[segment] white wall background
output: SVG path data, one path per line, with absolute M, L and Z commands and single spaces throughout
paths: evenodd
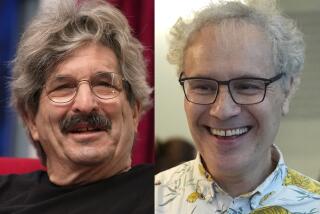
M 293 18 L 297 19 L 298 23 L 305 35 L 307 45 L 305 69 L 301 87 L 292 105 L 291 111 L 286 119 L 283 119 L 276 142 L 281 149 L 285 156 L 285 160 L 289 166 L 299 171 L 316 179 L 320 176 L 320 141 L 317 134 L 320 132 L 320 70 L 320 1 L 316 0 L 309 0 L 305 1 L 297 0 L 279 0 L 279 7 Z M 155 0 L 155 11 L 155 70 L 155 123 L 156 137 L 163 141 L 172 136 L 179 136 L 184 137 L 192 141 L 188 128 L 183 107 L 183 93 L 178 83 L 178 78 L 174 67 L 166 62 L 166 54 L 168 49 L 167 42 L 168 30 L 175 22 L 179 16 L 185 17 L 193 11 L 206 5 L 210 0 L 185 1 L 163 0 Z

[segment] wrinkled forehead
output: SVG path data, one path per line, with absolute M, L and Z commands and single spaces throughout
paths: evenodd
M 110 48 L 98 43 L 91 42 L 81 46 L 70 52 L 63 57 L 59 61 L 49 74 L 47 80 L 53 78 L 60 76 L 69 76 L 73 77 L 77 79 L 87 78 L 94 75 L 98 73 L 105 72 L 119 73 L 120 75 L 119 63 L 118 59 L 114 51 Z

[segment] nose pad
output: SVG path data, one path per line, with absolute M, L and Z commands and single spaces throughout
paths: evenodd
M 91 89 L 90 85 L 88 81 L 83 81 L 79 82 L 77 93 L 75 96 L 73 104 L 73 110 L 77 112 L 84 112 L 89 113 L 95 110 L 96 110 L 97 106 L 98 106 L 96 97 L 93 93 Z
M 210 115 L 211 115 L 221 120 L 226 120 L 233 117 L 237 115 L 241 112 L 241 106 L 233 101 L 228 89 L 227 86 L 220 86 L 219 93 L 218 93 L 215 101 L 210 107 Z

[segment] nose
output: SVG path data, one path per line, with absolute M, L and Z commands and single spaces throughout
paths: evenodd
M 210 111 L 210 115 L 214 116 L 220 120 L 226 120 L 238 115 L 241 111 L 241 106 L 233 101 L 232 97 L 229 93 L 227 86 L 220 86 L 219 92 L 214 103 L 212 105 L 211 103 Z
M 90 86 L 88 81 L 83 81 L 79 83 L 78 90 L 72 106 L 73 111 L 78 112 L 82 112 L 89 113 L 95 110 L 97 110 L 98 105 L 96 96 L 92 93 Z

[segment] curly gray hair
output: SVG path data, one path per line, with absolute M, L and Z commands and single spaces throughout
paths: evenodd
M 146 82 L 146 64 L 143 57 L 143 48 L 139 41 L 132 36 L 130 28 L 126 19 L 119 10 L 104 1 L 82 1 L 64 0 L 49 6 L 40 11 L 28 27 L 22 37 L 18 48 L 16 57 L 13 61 L 13 79 L 11 83 L 12 93 L 11 102 L 23 119 L 27 115 L 34 117 L 38 111 L 39 99 L 44 84 L 49 76 L 57 65 L 78 48 L 91 42 L 96 42 L 112 49 L 115 53 L 118 59 L 122 74 L 129 83 L 130 87 L 126 87 L 126 93 L 130 104 L 137 102 L 140 104 L 142 112 L 146 111 L 151 103 L 150 98 L 150 94 L 152 90 Z
M 299 76 L 303 68 L 304 62 L 304 46 L 303 35 L 298 29 L 296 25 L 292 20 L 285 17 L 280 13 L 276 6 L 276 2 L 272 0 L 248 0 L 246 4 L 234 1 L 232 2 L 221 2 L 218 4 L 211 3 L 205 8 L 195 13 L 193 20 L 184 20 L 180 17 L 171 30 L 171 37 L 169 51 L 167 58 L 170 63 L 178 66 L 178 75 L 183 71 L 184 57 L 185 52 L 188 47 L 190 41 L 195 34 L 200 31 L 201 28 L 208 25 L 213 25 L 218 28 L 223 28 L 226 23 L 238 21 L 243 23 L 252 24 L 258 27 L 266 34 L 272 45 L 273 62 L 276 72 L 283 72 L 288 75 Z

